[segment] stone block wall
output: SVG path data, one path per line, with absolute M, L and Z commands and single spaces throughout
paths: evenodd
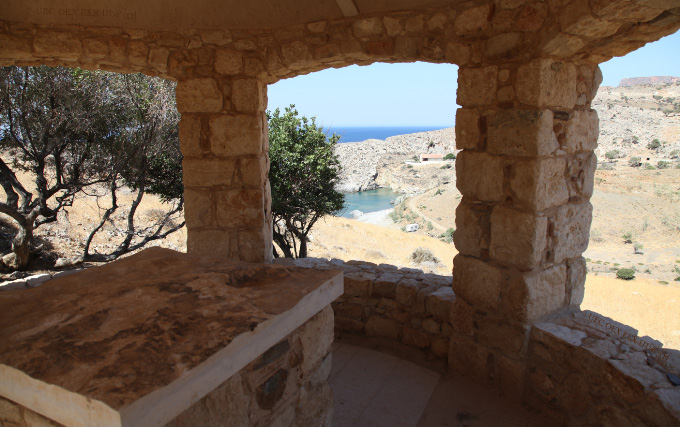
M 304 427 L 331 426 L 333 410 L 332 394 L 328 381 L 332 363 L 330 349 L 333 339 L 333 310 L 328 306 L 244 368 L 175 418 L 167 426 L 175 427 L 190 426 L 295 426 Z M 0 426 L 7 427 L 56 426 L 61 425 L 9 400 L 0 398 Z
M 330 350 L 333 339 L 333 310 L 328 306 L 262 355 L 166 425 L 171 427 L 219 425 L 224 426 L 293 426 L 306 427 L 331 425 L 333 413 L 333 397 L 328 381 L 332 362 Z
M 452 329 L 450 315 L 451 305 L 455 298 L 451 286 L 451 277 L 428 274 L 416 269 L 400 268 L 385 264 L 378 265 L 368 262 L 335 260 L 331 262 L 321 259 L 307 258 L 294 261 L 287 259 L 276 259 L 276 263 L 289 263 L 299 266 L 313 268 L 342 268 L 344 272 L 345 293 L 332 304 L 335 315 L 335 330 L 374 337 L 387 338 L 424 351 L 429 358 L 446 361 L 449 350 L 449 341 Z

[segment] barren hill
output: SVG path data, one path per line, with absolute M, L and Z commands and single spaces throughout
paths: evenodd
M 625 78 L 620 81 L 619 87 L 631 86 L 642 85 L 654 85 L 658 84 L 671 83 L 680 81 L 680 77 L 668 76 L 655 76 L 653 77 L 641 77 Z

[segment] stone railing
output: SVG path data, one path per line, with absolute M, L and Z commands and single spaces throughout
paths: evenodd
M 515 363 L 503 354 L 481 351 L 479 347 L 469 346 L 457 339 L 456 331 L 474 329 L 474 317 L 464 315 L 456 307 L 456 298 L 451 287 L 451 277 L 426 274 L 419 270 L 359 261 L 348 261 L 308 258 L 297 260 L 275 260 L 276 263 L 321 269 L 344 269 L 345 292 L 333 304 L 336 334 L 346 332 L 392 340 L 423 351 L 428 359 L 438 359 L 447 363 L 449 371 L 472 378 L 514 401 L 520 401 L 566 425 L 647 425 L 670 426 L 680 424 L 680 386 L 674 386 L 680 371 L 680 351 L 662 348 L 661 343 L 648 337 L 639 337 L 637 330 L 590 311 L 566 310 L 526 325 L 528 364 Z M 503 325 L 491 326 L 498 349 L 513 345 L 511 335 L 505 335 Z
M 350 261 L 346 263 L 340 260 L 327 261 L 322 259 L 308 258 L 294 261 L 288 260 L 275 260 L 279 263 L 314 268 L 342 268 L 344 272 L 345 293 L 332 304 L 335 314 L 335 332 L 347 332 L 392 339 L 408 346 L 424 350 L 429 357 L 446 360 L 449 352 L 449 343 L 452 330 L 450 320 L 451 303 L 455 297 L 451 287 L 451 277 L 428 274 L 416 269 L 397 267 L 385 264 L 378 265 L 361 261 Z

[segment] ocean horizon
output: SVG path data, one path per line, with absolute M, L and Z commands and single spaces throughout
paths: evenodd
M 369 139 L 375 139 L 384 140 L 389 137 L 395 136 L 443 129 L 454 126 L 441 125 L 443 126 L 374 126 L 370 127 L 348 126 L 342 126 L 323 128 L 330 136 L 334 133 L 340 135 L 339 143 L 356 142 L 360 142 Z

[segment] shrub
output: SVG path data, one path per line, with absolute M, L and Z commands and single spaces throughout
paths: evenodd
M 453 241 L 453 235 L 455 231 L 455 229 L 453 228 L 448 228 L 445 232 L 440 235 L 440 239 L 444 240 L 445 242 L 450 243 Z
M 646 163 L 643 165 L 645 170 L 656 170 L 656 167 L 655 167 L 649 163 Z
M 456 155 L 453 153 L 449 153 L 444 156 L 444 160 L 454 160 L 456 159 Z
M 439 259 L 435 257 L 431 250 L 421 247 L 417 247 L 413 252 L 410 257 L 414 263 L 419 264 L 424 262 L 428 262 L 439 263 Z
M 650 150 L 655 150 L 661 147 L 661 144 L 659 140 L 658 139 L 654 139 L 648 144 L 647 148 L 652 149 Z
M 438 190 L 434 193 L 434 197 L 435 196 L 443 194 L 443 190 L 441 189 L 437 189 Z
M 623 237 L 625 243 L 629 244 L 632 243 L 632 239 L 633 237 L 632 232 L 625 232 L 622 237 Z
M 611 164 L 605 163 L 599 163 L 597 167 L 598 170 L 613 170 L 613 166 Z
M 633 268 L 621 268 L 623 269 L 619 269 L 616 273 L 616 277 L 623 280 L 630 280 L 634 279 L 635 275 L 635 269 Z
M 672 159 L 675 159 L 679 157 L 680 155 L 680 150 L 674 150 L 669 153 L 669 157 Z
M 632 167 L 638 167 L 642 165 L 641 158 L 639 157 L 631 157 L 628 162 L 628 164 Z
M 412 155 L 412 160 L 415 162 L 419 162 L 419 157 L 414 155 L 413 157 Z
M 429 220 L 427 223 L 427 230 L 430 231 L 433 229 L 433 226 L 431 222 Z
M 451 164 L 446 164 L 442 166 L 441 165 L 440 169 L 450 169 L 452 167 Z
M 634 253 L 637 254 L 641 254 L 642 252 L 643 246 L 644 248 L 643 244 L 639 243 L 640 242 L 635 242 L 633 245 L 634 249 Z
M 612 151 L 608 151 L 605 155 L 606 158 L 611 160 L 614 159 L 621 157 L 621 154 L 619 150 L 610 150 Z
M 669 168 L 671 163 L 667 161 L 665 161 L 661 160 L 657 162 L 657 167 L 658 169 L 662 169 Z

